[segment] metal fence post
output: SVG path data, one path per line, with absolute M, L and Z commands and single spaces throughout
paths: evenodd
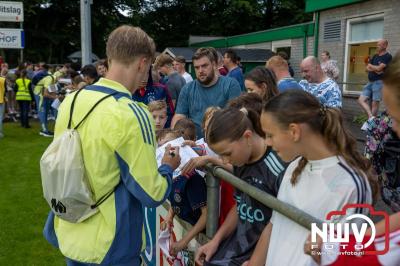
M 219 200 L 220 184 L 219 179 L 215 178 L 209 170 L 206 175 L 207 195 L 207 212 L 206 235 L 210 239 L 214 236 L 217 231 L 218 226 L 219 210 Z
M 311 223 L 315 223 L 320 228 L 322 228 L 322 221 L 289 204 L 288 204 L 277 199 L 273 196 L 257 188 L 250 185 L 243 180 L 239 178 L 228 172 L 219 166 L 215 166 L 211 164 L 207 164 L 206 168 L 207 172 L 229 183 L 234 187 L 245 193 L 251 197 L 257 200 L 261 203 L 278 212 L 307 229 L 311 231 Z

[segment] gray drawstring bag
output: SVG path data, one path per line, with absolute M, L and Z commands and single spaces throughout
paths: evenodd
M 75 101 L 81 89 L 75 94 L 71 105 L 68 129 L 59 137 L 52 142 L 46 150 L 40 160 L 40 165 L 43 193 L 46 200 L 54 214 L 63 220 L 74 223 L 80 223 L 98 212 L 98 206 L 108 198 L 114 192 L 115 187 L 103 196 L 96 202 L 93 197 L 93 194 L 86 174 L 82 151 L 81 139 L 77 130 L 82 123 L 100 102 L 116 93 L 108 95 L 100 99 L 74 128 L 71 128 L 71 123 Z

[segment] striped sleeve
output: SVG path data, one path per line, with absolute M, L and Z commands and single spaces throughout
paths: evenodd
M 347 165 L 340 161 L 339 165 L 351 178 L 354 183 L 355 187 L 353 194 L 353 202 L 348 202 L 350 203 L 365 204 L 371 204 L 371 193 L 370 188 L 368 182 L 364 176 L 361 176 L 357 174 L 354 170 Z M 356 208 L 355 213 L 362 213 L 366 210 L 360 209 L 362 208 Z
M 271 173 L 276 177 L 273 185 L 275 194 L 276 195 L 278 194 L 279 188 L 281 183 L 288 164 L 283 162 L 275 152 L 271 150 L 271 152 L 265 157 L 264 161 Z
M 154 123 L 147 109 L 137 103 L 129 101 L 125 107 L 121 119 L 121 126 L 122 138 L 116 149 L 115 153 L 121 173 L 121 178 L 124 184 L 131 193 L 144 205 L 148 207 L 156 207 L 165 201 L 170 191 L 173 170 L 167 165 L 162 165 L 158 169 L 155 154 L 155 144 Z

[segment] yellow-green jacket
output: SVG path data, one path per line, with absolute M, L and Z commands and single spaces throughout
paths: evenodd
M 170 186 L 172 178 L 172 168 L 166 164 L 158 168 L 155 156 L 156 143 L 154 131 L 154 122 L 145 105 L 135 102 L 131 98 L 131 94 L 127 89 L 117 82 L 102 78 L 94 85 L 86 87 L 78 96 L 75 103 L 72 127 L 80 122 L 94 104 L 107 94 L 119 92 L 100 103 L 78 129 L 81 139 L 84 162 L 91 187 L 97 200 L 115 187 L 115 192 L 99 206 L 99 212 L 81 223 L 70 223 L 60 219 L 50 212 L 44 231 L 45 238 L 55 246 L 59 248 L 64 256 L 79 262 L 107 265 L 140 265 L 140 253 L 145 244 L 145 240 L 143 228 L 143 206 L 150 207 L 155 207 L 164 202 L 170 191 Z M 55 129 L 55 138 L 61 135 L 67 128 L 73 94 L 66 97 L 60 107 Z

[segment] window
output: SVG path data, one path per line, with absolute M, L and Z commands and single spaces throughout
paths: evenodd
M 282 40 L 280 41 L 273 41 L 271 45 L 272 51 L 276 53 L 283 52 L 285 52 L 288 56 L 289 60 L 291 56 L 291 40 Z
M 383 27 L 384 23 L 383 19 L 378 19 L 380 20 L 376 20 L 351 24 L 351 28 L 350 39 L 351 42 L 363 42 L 366 40 L 376 40 L 382 38 L 383 32 Z
M 375 54 L 377 41 L 383 38 L 384 21 L 383 14 L 349 19 L 347 22 L 347 30 L 345 51 L 344 80 L 345 83 L 343 87 L 346 92 L 354 92 L 359 93 L 368 81 L 368 76 L 365 68 L 369 58 Z

